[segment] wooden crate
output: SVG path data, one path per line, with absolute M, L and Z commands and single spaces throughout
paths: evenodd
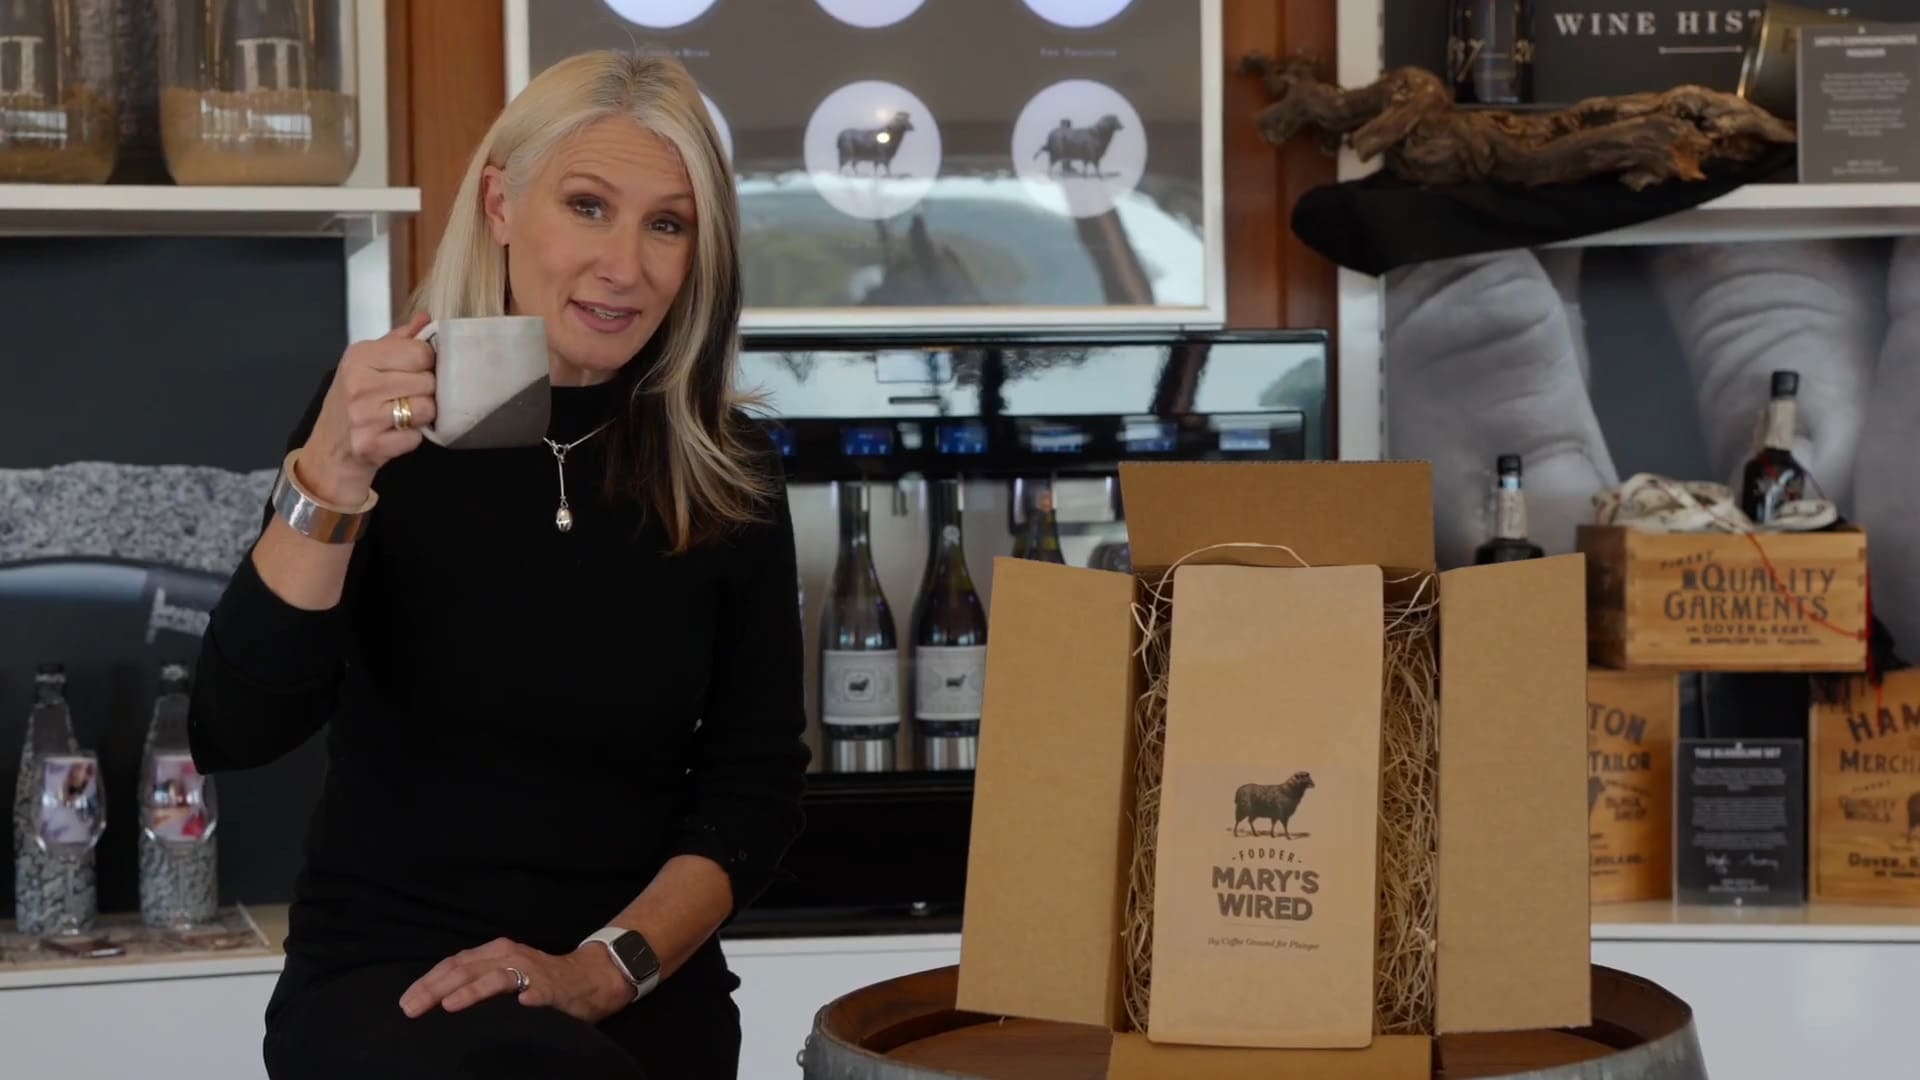
M 1672 896 L 1674 753 L 1679 724 L 1678 675 L 1665 672 L 1625 672 L 1591 668 L 1588 674 L 1589 768 L 1590 898 L 1593 903 L 1658 900 Z
M 1865 669 L 1867 650 L 1867 535 L 1854 527 L 1816 533 L 1717 534 L 1645 532 L 1617 526 L 1580 526 L 1577 545 L 1586 556 L 1589 654 L 1592 662 L 1609 668 L 1733 672 L 1859 672 Z
M 1864 677 L 1846 680 L 1843 692 L 1829 699 L 1817 688 L 1810 719 L 1811 895 L 1817 901 L 1920 906 L 1920 668 L 1890 673 L 1877 691 Z

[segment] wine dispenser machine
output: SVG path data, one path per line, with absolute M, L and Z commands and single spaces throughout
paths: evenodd
M 1330 442 L 1325 333 L 1279 331 L 1109 336 L 750 338 L 743 349 L 741 385 L 762 393 L 767 427 L 784 458 L 801 578 L 800 606 L 807 642 L 809 736 L 816 772 L 859 775 L 964 773 L 972 767 L 995 557 L 1012 555 L 1123 570 L 1129 567 L 1117 467 L 1124 460 L 1303 460 L 1324 457 Z

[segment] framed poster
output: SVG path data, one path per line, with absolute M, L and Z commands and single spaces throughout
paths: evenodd
M 731 158 L 741 202 L 743 277 L 748 331 L 954 327 L 1012 329 L 1052 326 L 1221 326 L 1225 316 L 1221 181 L 1220 0 L 505 0 L 508 95 L 562 57 L 596 48 L 657 49 L 679 57 L 696 79 Z

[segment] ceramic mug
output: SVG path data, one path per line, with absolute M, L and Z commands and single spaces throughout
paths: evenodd
M 421 430 L 424 438 L 449 449 L 479 449 L 539 445 L 550 423 L 550 371 L 544 319 L 538 316 L 494 316 L 430 321 L 416 336 L 435 350 L 435 422 Z

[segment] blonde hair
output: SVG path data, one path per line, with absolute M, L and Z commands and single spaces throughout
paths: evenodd
M 633 495 L 662 517 L 673 552 L 683 552 L 757 516 L 777 487 L 749 440 L 749 427 L 740 409 L 754 400 L 735 389 L 741 292 L 738 253 L 738 206 L 731 169 L 696 85 L 683 66 L 668 56 L 602 50 L 570 56 L 541 72 L 501 111 L 473 155 L 455 198 L 430 270 L 411 304 L 439 319 L 504 314 L 508 295 L 507 252 L 492 239 L 484 214 L 482 173 L 489 164 L 502 169 L 509 198 L 517 197 L 561 141 L 608 117 L 628 117 L 673 144 L 688 174 L 696 206 L 695 249 L 689 273 L 658 331 L 616 378 L 625 384 L 627 404 L 608 429 L 608 493 Z

